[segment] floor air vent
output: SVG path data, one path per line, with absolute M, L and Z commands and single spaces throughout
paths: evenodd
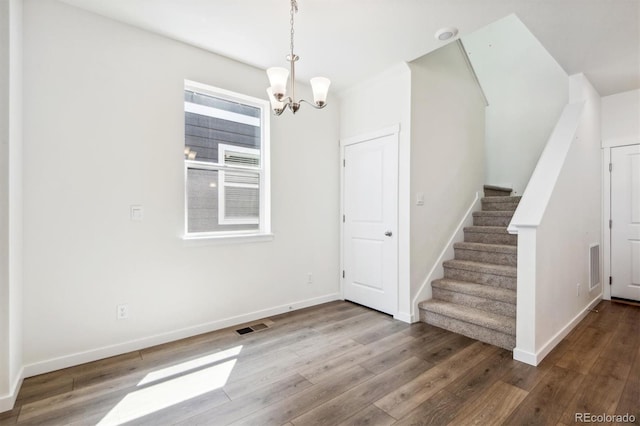
M 259 331 L 268 328 L 267 324 L 262 323 L 258 323 L 250 326 L 235 330 L 237 334 L 242 335 L 254 332 L 255 331 Z
M 597 244 L 592 244 L 589 249 L 589 281 L 590 289 L 594 288 L 600 284 L 600 246 Z

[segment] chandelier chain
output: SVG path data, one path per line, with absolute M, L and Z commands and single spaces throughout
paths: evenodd
M 290 21 L 290 50 L 291 58 L 295 57 L 294 56 L 294 15 L 298 10 L 297 1 L 295 0 L 291 0 Z

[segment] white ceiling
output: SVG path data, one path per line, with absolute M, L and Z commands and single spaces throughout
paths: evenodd
M 298 0 L 299 8 L 295 25 L 295 51 L 301 58 L 296 67 L 298 77 L 306 79 L 315 75 L 330 77 L 334 91 L 344 89 L 399 62 L 412 60 L 440 47 L 442 43 L 432 36 L 442 26 L 456 26 L 462 37 L 514 12 L 569 74 L 584 72 L 602 96 L 640 88 L 640 0 Z M 61 0 L 71 5 L 197 46 L 257 67 L 286 66 L 285 57 L 289 49 L 289 0 Z

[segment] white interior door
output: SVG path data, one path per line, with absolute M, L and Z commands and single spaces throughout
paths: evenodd
M 611 236 L 611 273 L 612 279 L 611 296 L 615 297 L 640 301 L 640 145 L 635 145 L 616 148 L 612 148 L 611 157 L 612 168 L 611 175 L 611 217 L 612 221 Z
M 344 144 L 343 203 L 343 293 L 346 299 L 395 316 L 398 309 L 398 241 L 397 237 L 398 207 L 398 133 L 387 134 L 382 131 L 381 135 L 362 139 L 356 138 Z

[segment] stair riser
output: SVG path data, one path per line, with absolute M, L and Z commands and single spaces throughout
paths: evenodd
M 462 293 L 459 293 L 443 289 L 434 287 L 432 292 L 433 298 L 486 311 L 515 318 L 516 310 L 516 306 L 508 303 L 487 299 L 480 297 Z
M 499 244 L 517 246 L 517 235 L 513 235 L 506 233 L 491 233 L 475 232 L 465 231 L 464 234 L 465 238 L 464 239 L 465 242 L 473 242 L 489 244 Z
M 505 288 L 515 290 L 517 285 L 517 278 L 480 272 L 471 271 L 444 266 L 444 277 L 448 279 L 484 284 L 496 287 Z
M 435 313 L 420 309 L 420 320 L 422 321 L 474 339 L 482 341 L 511 351 L 515 346 L 515 336 L 506 334 L 485 328 L 478 325 L 465 322 L 451 318 Z
M 511 191 L 505 191 L 489 189 L 484 189 L 484 193 L 485 197 L 500 196 L 509 196 L 511 195 Z
M 518 202 L 504 202 L 482 201 L 482 211 L 515 211 L 518 205 Z
M 473 216 L 473 226 L 496 226 L 507 227 L 511 221 L 513 215 L 507 215 L 503 216 Z
M 493 264 L 511 266 L 517 266 L 517 254 L 513 253 L 511 254 L 477 250 L 459 249 L 454 249 L 455 255 L 455 259 L 473 261 Z

